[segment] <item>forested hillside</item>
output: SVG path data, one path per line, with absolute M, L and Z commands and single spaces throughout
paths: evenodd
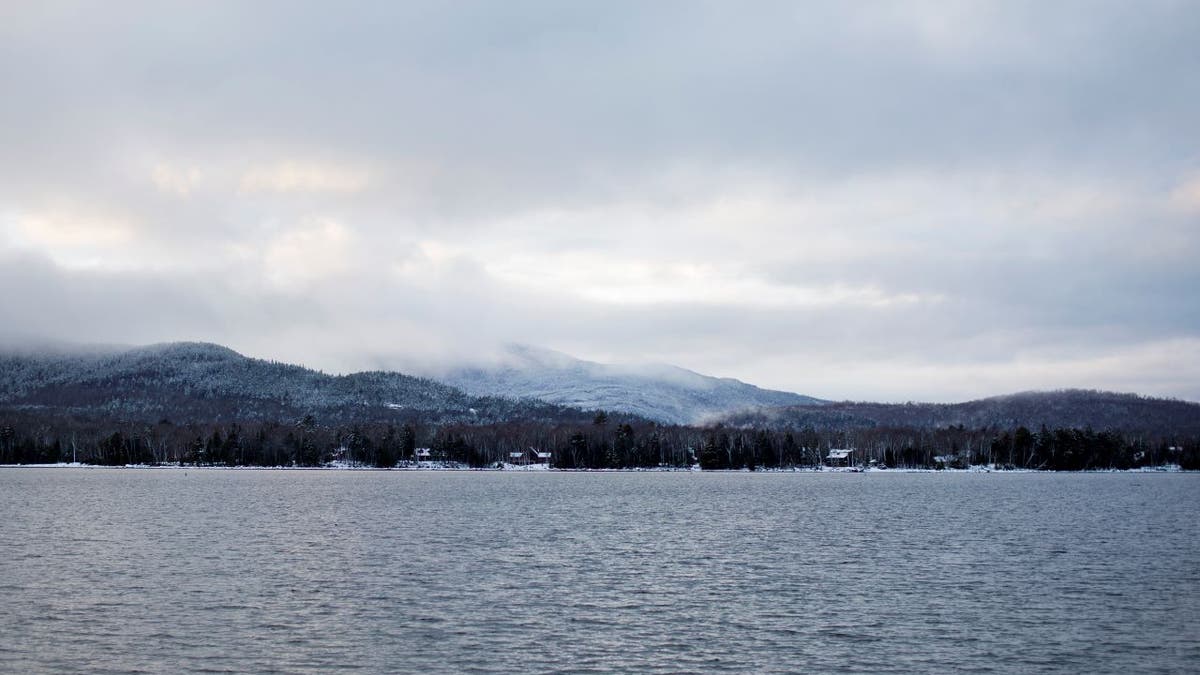
M 780 429 L 798 429 L 806 427 L 821 429 L 861 429 L 879 427 L 904 427 L 931 429 L 964 426 L 968 428 L 1014 428 L 1023 426 L 1034 429 L 1044 426 L 1051 428 L 1087 428 L 1149 434 L 1200 434 L 1200 404 L 1179 400 L 1144 397 L 1140 395 L 1086 390 L 1062 390 L 1043 392 L 1028 392 L 952 404 L 915 403 L 889 404 L 862 402 L 831 403 L 819 406 L 794 406 L 758 409 L 727 416 L 722 421 L 733 426 L 766 427 Z
M 456 388 L 430 380 L 389 372 L 366 372 L 335 376 L 299 366 L 248 358 L 222 346 L 204 343 L 172 343 L 131 349 L 107 349 L 9 352 L 0 356 L 0 408 L 124 420 L 193 422 L 284 420 L 313 415 L 327 422 L 381 421 L 402 422 L 493 422 L 513 419 L 550 420 L 587 419 L 579 410 L 539 402 L 470 396 Z
M 1171 464 L 1200 469 L 1200 404 L 1094 391 L 1024 393 L 957 404 L 912 404 L 838 403 L 767 408 L 728 416 L 720 423 L 708 425 L 665 424 L 626 413 L 585 410 L 527 399 L 473 396 L 445 384 L 397 373 L 373 372 L 334 376 L 298 366 L 250 358 L 211 343 L 177 343 L 138 348 L 9 352 L 0 356 L 0 464 L 77 461 L 101 464 L 152 464 L 316 466 L 335 461 L 386 467 L 417 459 L 416 447 L 430 448 L 430 459 L 488 467 L 527 452 L 550 452 L 557 468 L 700 467 L 711 469 L 814 467 L 826 462 L 831 448 L 852 448 L 849 463 L 903 467 L 987 466 L 1063 470 L 1125 468 Z

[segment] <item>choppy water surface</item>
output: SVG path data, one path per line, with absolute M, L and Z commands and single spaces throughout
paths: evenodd
M 967 671 L 1174 672 L 1200 669 L 1200 475 L 744 474 L 535 474 L 294 471 L 0 469 L 0 671 L 305 672 L 332 670 L 481 672 L 736 671 Z

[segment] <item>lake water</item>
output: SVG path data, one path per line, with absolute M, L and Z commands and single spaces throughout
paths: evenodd
M 0 672 L 311 672 L 331 670 L 457 672 L 870 672 L 950 671 L 1175 672 L 1200 670 L 1200 474 L 941 474 L 549 473 L 0 469 Z

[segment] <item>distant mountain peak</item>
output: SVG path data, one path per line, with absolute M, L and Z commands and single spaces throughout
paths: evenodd
M 206 359 L 241 359 L 247 357 L 228 347 L 214 343 L 189 341 L 158 343 L 132 349 L 128 352 L 135 355 L 158 356 L 167 356 L 177 358 Z
M 601 409 L 625 412 L 668 423 L 695 423 L 715 416 L 758 407 L 823 403 L 818 399 L 789 392 L 767 390 L 730 378 L 717 378 L 668 364 L 608 364 L 580 359 L 555 350 L 524 344 L 508 344 L 496 360 L 464 365 L 441 375 L 441 380 L 474 395 L 519 399 L 532 398 L 551 403 L 586 409 Z
M 503 365 L 509 367 L 528 367 L 532 366 L 548 368 L 572 368 L 584 365 L 604 365 L 581 360 L 563 352 L 547 348 L 521 343 L 507 343 L 503 348 L 498 361 Z
M 445 384 L 394 372 L 366 372 L 332 376 L 300 366 L 247 357 L 221 345 L 201 342 L 170 342 L 130 348 L 89 349 L 85 346 L 51 352 L 0 350 L 0 411 L 32 409 L 82 415 L 118 415 L 129 420 L 282 420 L 312 414 L 324 421 L 350 422 L 369 421 L 453 421 L 490 422 L 526 419 L 576 420 L 588 418 L 582 411 L 567 411 L 544 403 L 482 400 Z

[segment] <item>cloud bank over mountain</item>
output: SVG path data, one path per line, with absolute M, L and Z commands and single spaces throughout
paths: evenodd
M 436 378 L 473 395 L 520 399 L 530 398 L 586 410 L 620 411 L 656 421 L 677 424 L 703 424 L 733 414 L 768 407 L 822 404 L 818 399 L 789 392 L 766 390 L 731 378 L 716 378 L 666 364 L 612 365 L 581 360 L 562 353 L 524 345 L 509 345 L 500 356 L 433 374 Z
M 1194 131 L 1200 115 L 1200 8 L 1187 3 L 1026 2 L 930 3 L 600 3 L 590 6 L 549 3 L 243 3 L 87 5 L 51 2 L 0 8 L 0 79 L 11 103 L 0 112 L 0 298 L 7 340 L 38 338 L 135 344 L 182 339 L 215 341 L 245 352 L 337 371 L 478 358 L 513 342 L 542 345 L 602 362 L 662 362 L 824 398 L 953 400 L 1032 388 L 1087 387 L 1200 399 L 1200 270 L 1200 137 Z

